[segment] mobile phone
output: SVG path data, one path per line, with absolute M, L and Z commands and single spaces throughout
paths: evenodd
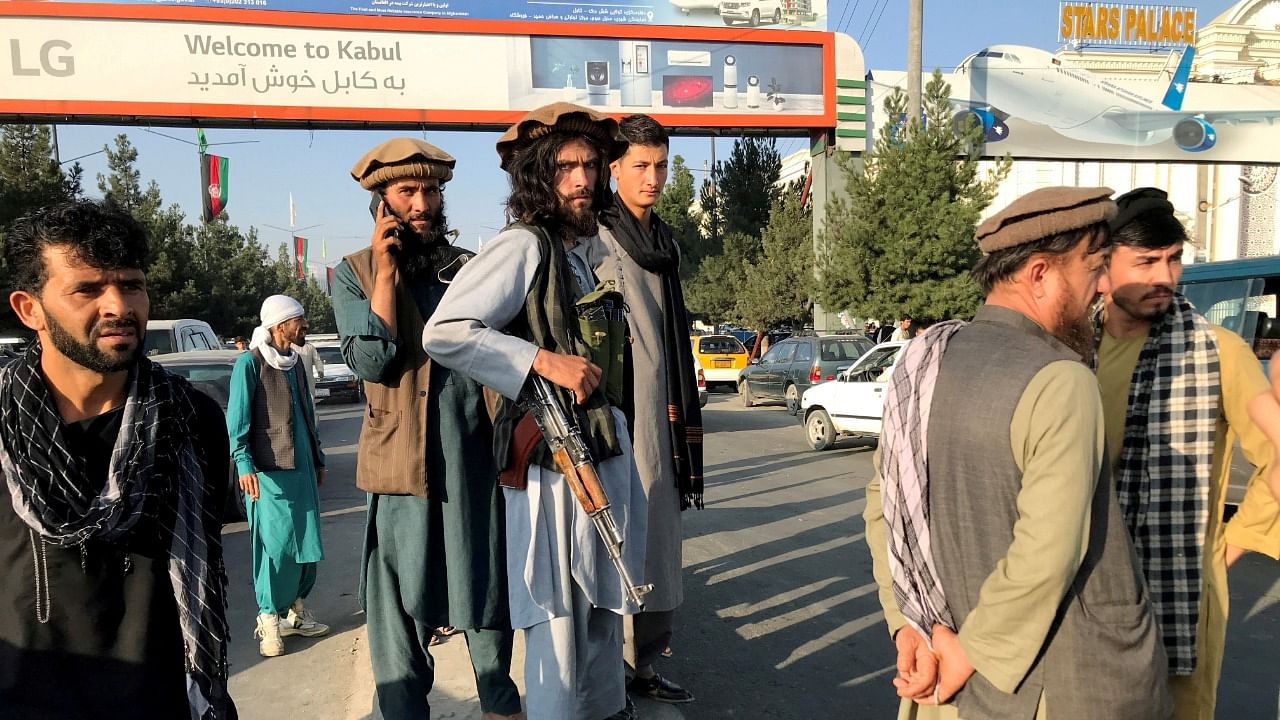
M 377 191 L 371 191 L 371 201 L 369 207 L 371 215 L 375 221 L 380 220 L 379 209 L 385 202 L 385 196 Z M 398 240 L 401 236 L 402 223 L 397 222 L 397 227 L 394 233 Z M 397 248 L 393 245 L 390 249 L 391 254 L 395 256 Z M 390 213 L 389 208 L 385 212 Z

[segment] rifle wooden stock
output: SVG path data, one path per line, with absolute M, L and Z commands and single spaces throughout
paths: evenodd
M 553 454 L 554 461 L 580 504 L 588 515 L 609 507 L 609 499 L 593 466 L 589 464 L 575 466 L 567 450 L 562 448 Z

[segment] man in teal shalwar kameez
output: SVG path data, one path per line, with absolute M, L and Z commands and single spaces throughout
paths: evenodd
M 283 654 L 282 636 L 297 635 L 312 637 L 327 634 L 330 627 L 315 620 L 303 602 L 315 585 L 318 563 L 323 557 L 318 510 L 318 484 L 323 481 L 324 457 L 319 445 L 312 402 L 298 354 L 290 347 L 304 343 L 307 324 L 301 304 L 288 296 L 276 295 L 265 300 L 261 311 L 262 325 L 256 332 L 250 351 L 239 355 L 232 371 L 227 420 L 232 455 L 244 491 L 251 534 L 253 576 L 259 612 L 256 632 L 264 658 Z
M 359 597 L 367 615 L 368 637 L 378 710 L 385 719 L 429 718 L 435 664 L 428 650 L 436 627 L 451 625 L 465 632 L 484 720 L 522 717 L 519 691 L 509 675 L 513 640 L 506 594 L 503 513 L 492 449 L 492 428 L 481 386 L 439 364 L 423 351 L 420 340 L 425 320 L 431 317 L 453 274 L 472 254 L 451 246 L 445 237 L 442 186 L 451 178 L 455 159 L 429 143 L 411 138 L 394 138 L 372 149 L 352 168 L 352 177 L 373 194 L 375 223 L 369 247 L 346 257 L 334 272 L 332 299 L 345 361 L 364 382 L 367 404 L 358 447 L 357 486 L 369 493 Z

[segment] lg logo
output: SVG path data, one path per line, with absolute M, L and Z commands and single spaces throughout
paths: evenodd
M 12 75 L 17 76 L 40 76 L 42 73 L 54 77 L 67 77 L 75 74 L 74 57 L 66 51 L 71 51 L 71 44 L 63 40 L 49 40 L 42 44 L 38 53 L 38 64 L 30 57 L 25 59 L 20 40 L 10 39 L 10 51 L 12 63 Z

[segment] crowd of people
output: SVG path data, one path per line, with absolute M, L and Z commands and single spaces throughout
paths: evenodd
M 558 102 L 530 112 L 497 141 L 500 165 L 510 176 L 509 225 L 475 254 L 449 244 L 443 192 L 457 165 L 452 155 L 423 140 L 396 137 L 369 150 L 350 174 L 374 202 L 371 243 L 335 268 L 332 297 L 343 357 L 366 387 L 354 482 L 368 495 L 357 594 L 366 619 L 377 714 L 394 719 L 430 717 L 435 665 L 430 649 L 444 627 L 464 634 L 484 719 L 629 720 L 638 717 L 632 694 L 670 703 L 694 702 L 694 693 L 657 671 L 683 601 L 681 511 L 703 506 L 703 432 L 676 242 L 654 209 L 666 180 L 669 142 L 664 127 L 643 114 L 616 121 L 588 108 Z M 1212 718 L 1227 629 L 1227 570 L 1245 551 L 1280 557 L 1279 392 L 1272 390 L 1247 343 L 1207 321 L 1176 291 L 1186 233 L 1157 189 L 1058 188 L 1030 192 L 976 228 L 982 258 L 973 270 L 986 301 L 971 321 L 922 322 L 905 315 L 886 339 L 910 340 L 886 390 L 884 429 L 864 515 L 867 544 L 897 660 L 892 686 L 902 699 L 900 718 Z M 326 466 L 303 351 L 308 324 L 302 304 L 282 294 L 263 300 L 258 332 L 235 362 L 227 411 L 140 354 L 148 312 L 145 232 L 125 212 L 95 201 L 45 207 L 14 224 L 4 254 L 16 281 L 10 305 L 39 340 L 0 373 L 0 467 L 11 502 L 0 502 L 0 716 L 20 718 L 180 718 L 220 720 L 238 717 L 228 689 L 226 587 L 220 518 L 232 466 L 246 497 L 259 654 L 281 656 L 287 637 L 329 633 L 306 605 L 324 556 L 318 500 Z M 618 537 L 602 538 L 565 472 L 572 471 L 528 404 L 532 378 L 547 380 L 593 461 Z M 1231 450 L 1237 440 L 1257 470 L 1235 518 L 1222 522 Z M 524 633 L 524 697 L 511 674 L 515 631 Z

